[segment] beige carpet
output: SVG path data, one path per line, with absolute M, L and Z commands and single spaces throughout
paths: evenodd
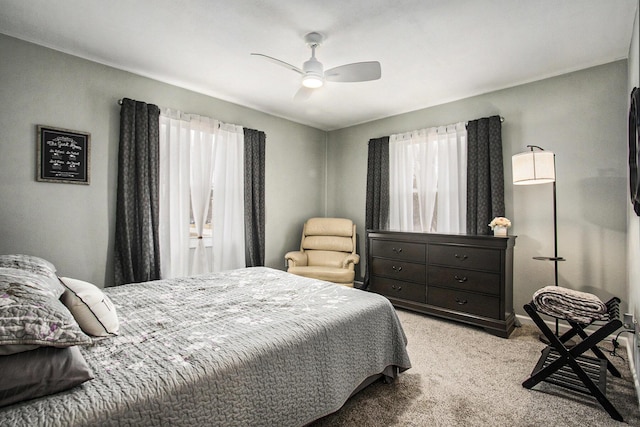
M 620 423 L 612 419 L 594 398 L 571 392 L 543 382 L 530 391 L 520 385 L 530 374 L 544 346 L 539 340 L 536 326 L 528 325 L 516 329 L 509 339 L 495 337 L 480 329 L 409 312 L 397 310 L 409 341 L 408 348 L 413 367 L 402 374 L 393 384 L 375 383 L 348 401 L 341 410 L 312 424 L 313 427 L 337 426 L 618 426 L 626 424 L 640 427 L 640 411 L 628 363 L 617 357 L 609 356 L 622 373 L 622 379 L 607 375 L 607 396 L 624 418 L 626 423 Z M 617 350 L 626 360 L 626 349 L 622 347 Z M 610 351 L 611 345 L 603 343 L 602 347 Z

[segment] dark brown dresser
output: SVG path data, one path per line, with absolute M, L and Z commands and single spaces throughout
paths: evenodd
M 439 234 L 367 230 L 369 253 L 367 265 L 369 276 L 369 290 L 386 296 L 394 306 L 478 326 L 495 335 L 507 338 L 514 329 L 515 317 L 513 309 L 513 248 L 515 244 L 515 236 L 500 237 L 488 236 Z

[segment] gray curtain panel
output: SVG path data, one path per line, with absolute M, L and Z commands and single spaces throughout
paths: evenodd
M 121 109 L 120 138 L 118 160 L 118 178 L 115 237 L 115 285 L 160 279 L 160 259 L 158 230 L 159 200 L 159 117 L 160 111 L 158 106 L 123 98 Z
M 487 235 L 491 233 L 488 225 L 493 218 L 499 216 L 504 216 L 505 211 L 504 198 L 504 172 L 501 133 L 501 121 L 499 115 L 468 122 L 467 129 L 468 137 L 467 196 L 467 234 Z
M 371 139 L 368 144 L 368 155 L 366 197 L 365 230 L 376 229 L 384 229 L 388 226 L 389 206 L 389 136 L 379 138 Z M 369 269 L 367 266 L 363 285 L 363 289 L 368 288 L 369 282 Z M 368 259 L 368 240 L 365 235 L 365 263 Z
M 265 132 L 244 128 L 244 165 L 245 175 L 244 194 L 246 267 L 264 266 L 265 258 L 265 155 L 266 137 Z

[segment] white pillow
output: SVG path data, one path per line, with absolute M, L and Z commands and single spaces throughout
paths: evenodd
M 102 337 L 105 336 L 117 335 L 119 327 L 119 323 L 115 307 L 107 295 L 106 295 L 97 287 L 90 283 L 75 279 L 63 277 L 60 279 L 67 289 L 61 297 L 61 300 L 73 315 L 82 330 L 89 335 Z

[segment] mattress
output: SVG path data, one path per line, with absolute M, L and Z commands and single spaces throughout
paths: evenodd
M 379 295 L 294 275 L 268 268 L 257 267 L 199 276 L 126 285 L 104 289 L 118 310 L 120 331 L 118 336 L 97 341 L 80 349 L 94 374 L 94 379 L 67 391 L 0 409 L 0 425 L 36 425 L 93 426 L 97 425 L 168 426 L 206 425 L 217 426 L 302 426 L 339 409 L 359 385 L 372 375 L 407 370 L 411 365 L 406 349 L 406 338 L 394 309 L 386 298 Z

